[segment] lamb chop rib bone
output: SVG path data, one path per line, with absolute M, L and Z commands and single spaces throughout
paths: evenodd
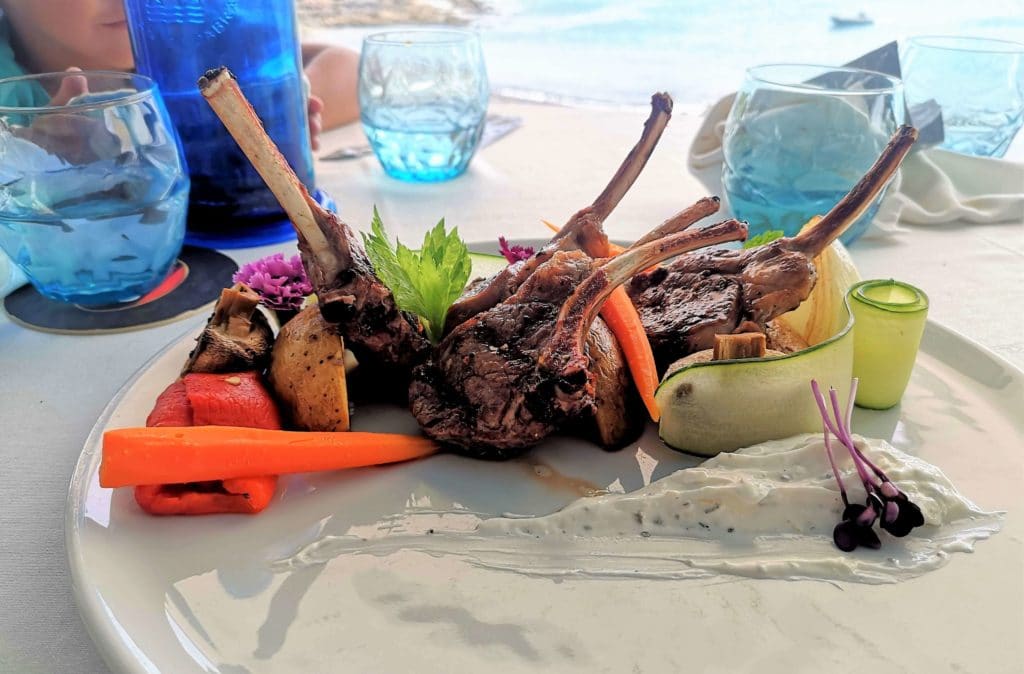
M 895 174 L 904 158 L 918 137 L 918 130 L 908 125 L 903 125 L 896 131 L 873 165 L 851 190 L 813 227 L 791 239 L 791 249 L 799 251 L 812 258 L 822 252 L 824 248 L 837 238 L 866 211 L 874 199 L 886 186 Z
M 741 251 L 713 251 L 683 255 L 666 267 L 637 275 L 627 288 L 641 315 L 661 370 L 690 352 L 711 348 L 714 334 L 753 327 L 763 329 L 765 323 L 799 305 L 807 296 L 815 283 L 816 273 L 812 260 L 845 231 L 868 207 L 889 182 L 917 137 L 917 130 L 903 125 L 894 135 L 875 163 L 849 193 L 814 226 L 794 237 L 779 239 L 765 245 Z
M 574 234 L 577 224 L 588 216 L 600 223 L 604 221 L 632 186 L 646 165 L 671 117 L 673 102 L 668 93 L 655 93 L 651 100 L 651 113 L 645 122 L 641 138 L 631 150 L 606 187 L 591 205 L 574 214 L 553 240 L 557 240 Z
M 351 229 L 334 214 L 322 208 L 310 195 L 269 136 L 230 72 L 222 67 L 207 72 L 199 81 L 199 89 L 288 215 L 298 235 L 300 253 L 325 318 L 338 324 L 348 346 L 352 348 L 360 362 L 366 361 L 407 371 L 425 357 L 429 346 L 416 319 L 398 310 L 392 294 L 375 275 L 371 264 Z
M 329 272 L 338 268 L 340 263 L 324 230 L 324 222 L 330 215 L 310 195 L 276 145 L 266 133 L 261 121 L 242 93 L 230 71 L 221 67 L 209 71 L 198 81 L 201 92 L 272 192 L 293 224 L 297 233 L 306 243 L 316 262 L 314 271 Z
M 683 231 L 633 246 L 622 254 L 599 265 L 575 290 L 563 305 L 559 313 L 553 338 L 538 362 L 544 368 L 550 368 L 552 362 L 563 361 L 562 354 L 584 357 L 584 345 L 589 328 L 604 302 L 612 292 L 639 271 L 686 252 L 733 241 L 745 240 L 747 233 L 746 224 L 735 220 L 728 220 L 698 231 Z
M 573 221 L 575 231 L 572 236 L 561 237 L 564 228 L 540 251 L 530 258 L 511 264 L 479 285 L 475 285 L 449 308 L 446 319 L 446 333 L 473 316 L 494 306 L 513 294 L 540 265 L 548 261 L 557 251 L 580 250 L 595 258 L 603 258 L 609 255 L 608 241 L 599 223 L 590 218 Z M 719 210 L 720 200 L 714 196 L 704 198 L 669 218 L 658 227 L 633 244 L 634 247 L 683 230 Z
M 637 247 L 683 230 L 704 218 L 716 213 L 720 206 L 720 200 L 716 195 L 702 198 L 690 206 L 674 215 L 639 239 L 629 247 Z
M 600 226 L 636 181 L 650 157 L 670 119 L 673 105 L 671 97 L 665 93 L 655 93 L 651 100 L 651 111 L 644 125 L 640 139 L 632 148 L 608 184 L 591 205 L 577 211 L 543 249 L 535 256 L 505 268 L 486 283 L 459 299 L 449 308 L 445 327 L 447 333 L 474 315 L 496 305 L 512 294 L 533 271 L 559 250 L 582 250 L 592 257 L 604 257 L 608 254 L 607 239 Z M 662 234 L 679 230 L 716 211 L 718 207 L 718 199 L 711 198 L 703 200 L 664 223 Z
M 639 270 L 693 249 L 746 238 L 746 226 L 732 219 L 698 231 L 683 231 L 631 249 L 608 262 L 598 262 L 577 251 L 560 251 L 538 269 L 513 296 L 457 326 L 439 345 L 433 360 L 416 370 L 410 394 L 413 413 L 427 435 L 481 458 L 506 459 L 535 444 L 564 423 L 592 409 L 594 386 L 584 345 L 590 326 L 606 297 Z M 553 311 L 537 313 L 539 301 L 533 287 L 537 283 L 554 293 L 550 301 Z M 586 264 L 579 285 L 572 284 L 573 272 L 559 280 L 561 269 Z

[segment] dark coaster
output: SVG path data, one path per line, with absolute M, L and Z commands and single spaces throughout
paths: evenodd
M 238 266 L 232 259 L 214 250 L 185 245 L 173 270 L 161 285 L 136 302 L 105 307 L 87 307 L 55 301 L 44 297 L 30 285 L 26 285 L 7 296 L 4 301 L 4 308 L 12 320 L 26 327 L 47 332 L 74 334 L 90 334 L 129 331 L 164 324 L 193 315 L 213 304 L 219 296 L 221 289 L 232 286 L 232 277 Z

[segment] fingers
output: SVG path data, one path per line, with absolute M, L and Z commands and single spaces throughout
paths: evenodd
M 317 152 L 320 148 L 320 135 L 322 131 L 323 122 L 323 118 L 322 114 L 324 106 L 322 99 L 314 95 L 310 95 L 308 103 L 308 117 L 311 149 Z
M 53 113 L 40 116 L 31 126 L 29 138 L 33 143 L 73 165 L 85 164 L 106 158 L 116 157 L 121 152 L 121 143 L 119 138 L 108 130 L 102 120 L 95 119 L 82 115 L 59 113 Z
M 58 90 L 51 99 L 50 106 L 62 106 L 67 104 L 73 99 L 78 96 L 88 93 L 88 83 L 85 75 L 69 75 L 64 77 Z M 71 67 L 66 70 L 70 73 L 81 72 L 81 68 Z

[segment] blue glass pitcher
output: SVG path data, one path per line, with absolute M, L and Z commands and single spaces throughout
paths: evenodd
M 294 0 L 125 0 L 126 11 L 137 71 L 157 81 L 183 144 L 192 181 L 186 242 L 213 247 L 239 247 L 275 243 L 295 236 L 289 222 L 270 191 L 198 91 L 196 80 L 208 69 L 224 64 L 231 70 L 271 136 L 306 187 L 314 193 L 314 171 L 308 131 L 307 106 Z

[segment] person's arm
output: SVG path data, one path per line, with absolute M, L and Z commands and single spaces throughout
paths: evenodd
M 356 120 L 359 116 L 357 88 L 359 54 L 347 49 L 316 44 L 302 44 L 302 54 L 305 73 L 311 84 L 311 93 L 322 101 L 321 123 L 324 131 Z

